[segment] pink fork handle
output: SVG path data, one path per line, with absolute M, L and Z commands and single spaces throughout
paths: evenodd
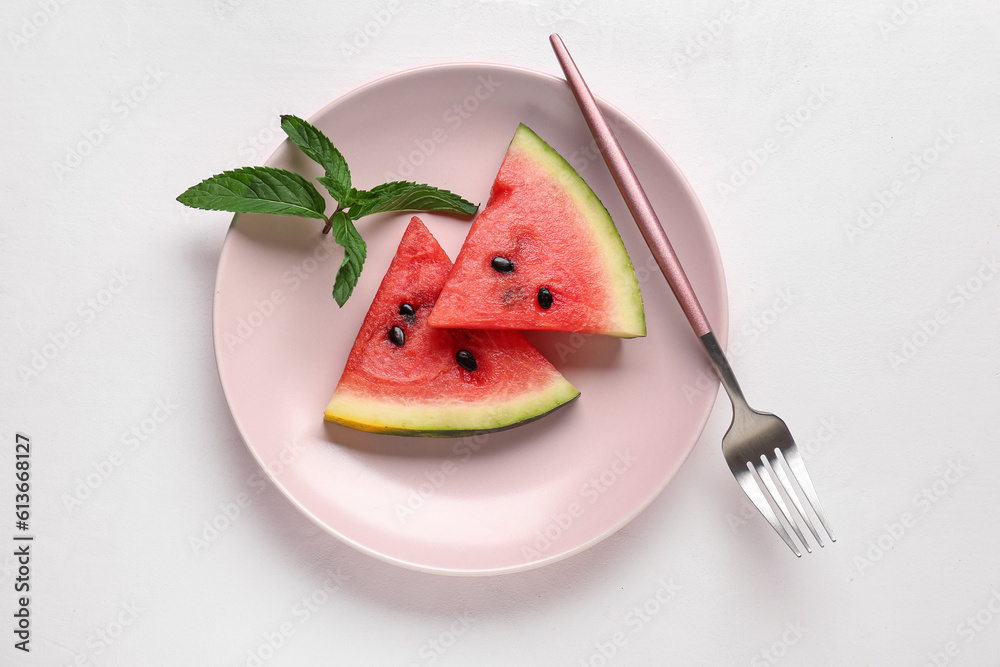
M 631 166 L 604 115 L 589 89 L 560 37 L 553 33 L 549 40 L 587 123 L 624 198 L 645 240 L 698 338 L 710 333 L 712 329 L 674 250 Z

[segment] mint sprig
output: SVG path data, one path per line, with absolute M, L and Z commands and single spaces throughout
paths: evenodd
M 344 256 L 333 285 L 333 296 L 340 307 L 344 305 L 357 285 L 367 254 L 366 244 L 353 222 L 371 214 L 407 211 L 438 211 L 472 216 L 478 210 L 478 206 L 451 192 L 428 185 L 404 181 L 384 183 L 369 190 L 358 190 L 353 187 L 349 167 L 343 155 L 319 129 L 294 115 L 282 115 L 281 126 L 291 141 L 324 169 L 324 174 L 316 179 L 338 204 L 330 215 L 326 215 L 326 201 L 316 187 L 304 177 L 286 170 L 269 167 L 246 167 L 217 174 L 188 189 L 176 198 L 181 203 L 194 208 L 242 213 L 260 213 L 315 218 L 325 222 L 322 234 L 332 232 L 336 242 L 344 248 Z

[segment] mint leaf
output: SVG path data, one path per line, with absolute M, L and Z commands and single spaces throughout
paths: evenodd
M 365 261 L 367 252 L 366 244 L 355 227 L 351 219 L 346 212 L 338 210 L 331 218 L 332 232 L 337 243 L 344 247 L 345 254 L 336 276 L 333 291 L 333 297 L 341 307 L 346 303 L 357 283 Z
M 281 115 L 281 127 L 289 137 L 305 154 L 325 169 L 325 175 L 317 179 L 341 206 L 349 205 L 349 197 L 352 191 L 351 176 L 346 160 L 333 144 L 320 130 L 304 120 L 293 115 Z
M 357 191 L 355 202 L 350 207 L 350 217 L 355 220 L 361 217 L 377 213 L 404 211 L 437 211 L 472 215 L 478 210 L 478 206 L 451 192 L 428 185 L 402 181 L 393 181 L 375 187 L 367 191 Z
M 317 181 L 324 185 L 341 207 L 348 207 L 354 203 L 354 195 L 357 191 L 350 187 L 350 176 L 348 172 L 346 185 L 335 176 L 332 176 L 329 172 L 321 177 L 317 177 Z
M 245 167 L 213 176 L 190 188 L 177 197 L 178 201 L 194 208 L 242 213 L 255 213 L 288 215 L 324 219 L 326 202 L 315 187 L 303 177 L 290 171 L 269 167 Z

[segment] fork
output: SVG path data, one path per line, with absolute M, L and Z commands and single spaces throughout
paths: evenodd
M 774 504 L 809 553 L 813 551 L 785 501 L 787 497 L 819 546 L 825 546 L 790 479 L 793 478 L 832 542 L 836 541 L 796 444 L 785 423 L 775 415 L 754 410 L 749 406 L 721 347 L 666 234 L 617 139 L 560 37 L 552 33 L 550 42 L 584 117 L 645 240 L 693 329 L 705 348 L 711 363 L 733 405 L 733 420 L 722 441 L 723 453 L 731 471 L 746 494 L 796 556 L 801 558 L 801 552 L 772 508 Z

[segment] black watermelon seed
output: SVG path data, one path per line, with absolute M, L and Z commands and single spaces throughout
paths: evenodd
M 477 370 L 478 366 L 476 359 L 469 351 L 463 349 L 456 352 L 456 360 L 459 365 L 470 372 Z
M 547 310 L 553 305 L 553 296 L 549 289 L 543 286 L 538 291 L 537 299 L 540 307 Z
M 505 257 L 497 256 L 491 260 L 491 265 L 494 270 L 500 273 L 512 273 L 515 269 L 513 262 Z
M 412 320 L 415 316 L 415 309 L 410 303 L 404 303 L 400 306 L 398 311 L 400 315 L 409 320 Z
M 402 328 L 398 326 L 392 326 L 388 332 L 388 337 L 391 342 L 398 347 L 404 346 L 405 341 L 405 334 Z

